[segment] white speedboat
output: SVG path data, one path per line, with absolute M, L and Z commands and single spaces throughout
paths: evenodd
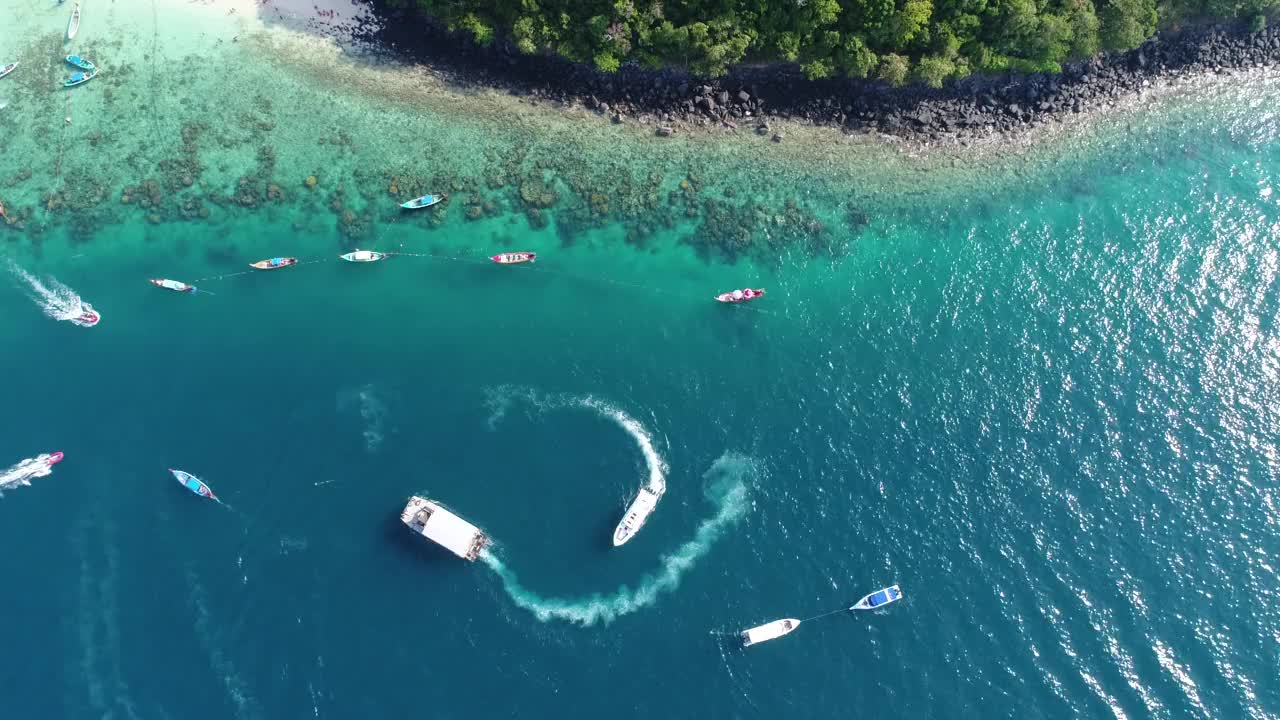
M 350 262 L 373 262 L 383 260 L 389 254 L 375 251 L 363 250 L 358 250 L 339 256 L 344 260 Z
M 902 598 L 902 594 L 898 585 L 893 585 L 888 587 L 867 595 L 848 609 L 851 610 L 870 610 L 882 607 L 898 600 Z
M 740 634 L 745 648 L 756 644 L 781 637 L 793 631 L 801 624 L 801 620 L 788 618 L 773 621 L 744 631 Z
M 642 488 L 628 508 L 624 516 L 617 526 L 613 538 L 613 546 L 620 546 L 629 541 L 639 530 L 656 507 L 662 493 L 654 490 L 647 486 Z

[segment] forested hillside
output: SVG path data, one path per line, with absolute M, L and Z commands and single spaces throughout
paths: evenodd
M 1262 27 L 1267 12 L 1279 4 L 1278 0 L 1049 0 L 615 0 L 390 0 L 410 5 L 485 44 L 504 38 L 526 53 L 550 52 L 612 72 L 628 60 L 654 67 L 674 65 L 714 77 L 739 62 L 797 61 L 810 78 L 834 77 L 877 78 L 895 85 L 916 80 L 936 87 L 948 78 L 1008 70 L 1055 71 L 1065 61 L 1105 51 L 1128 50 L 1140 44 L 1161 25 L 1173 25 L 1197 18 L 1244 19 Z

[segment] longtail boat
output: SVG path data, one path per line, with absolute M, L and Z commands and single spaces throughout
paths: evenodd
M 153 278 L 148 281 L 158 287 L 182 293 L 194 293 L 197 289 L 196 287 L 179 281 L 168 279 L 159 279 Z
M 297 264 L 298 260 L 292 257 L 276 257 L 251 263 L 250 266 L 256 269 L 265 270 L 273 270 L 291 266 Z
M 430 194 L 404 202 L 400 206 L 405 209 L 420 209 L 430 207 L 446 200 L 449 196 L 443 192 L 439 194 Z
M 717 295 L 714 299 L 719 302 L 726 303 L 738 303 L 750 301 L 764 296 L 766 290 L 762 289 L 753 289 L 747 288 L 724 293 Z
M 14 62 L 3 66 L 4 67 L 0 67 L 0 79 L 6 76 L 15 70 L 18 66 L 20 62 Z
M 73 40 L 77 35 L 81 19 L 81 14 L 80 3 L 76 2 L 67 29 L 66 34 L 67 40 Z
M 65 59 L 67 63 L 87 71 L 93 71 L 95 67 L 94 63 L 77 55 L 68 55 Z
M 520 252 L 501 253 L 488 258 L 492 261 L 499 264 L 516 264 L 528 262 L 535 262 L 537 253 L 520 251 Z
M 365 250 L 356 250 L 340 256 L 340 258 L 346 261 L 359 263 L 380 261 L 387 257 L 387 253 Z
M 182 470 L 170 469 L 169 470 L 178 482 L 192 492 L 206 498 L 221 502 L 212 491 L 207 484 L 195 476 Z
M 84 83 L 96 77 L 96 72 L 85 73 L 83 72 L 78 72 L 72 74 L 69 78 L 63 81 L 63 87 L 73 87 Z

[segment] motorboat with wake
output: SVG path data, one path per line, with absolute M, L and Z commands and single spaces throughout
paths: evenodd
M 81 304 L 81 314 L 75 317 L 68 318 L 72 323 L 82 327 L 95 327 L 100 321 L 102 316 L 87 303 Z
M 720 294 L 715 296 L 715 300 L 722 303 L 740 303 L 745 302 L 765 296 L 765 289 L 756 289 L 746 288 Z
M 40 454 L 34 458 L 28 458 L 8 469 L 0 472 L 0 490 L 13 487 L 31 485 L 31 479 L 45 477 L 52 473 L 53 466 L 62 461 L 64 454 L 58 450 L 57 452 Z
M 388 256 L 387 253 L 358 249 L 340 256 L 345 261 L 358 263 L 373 262 L 382 260 Z
M 448 195 L 444 193 L 438 194 L 430 194 L 404 202 L 400 206 L 405 209 L 419 209 L 431 207 L 448 199 Z
M 528 262 L 533 263 L 536 259 L 536 253 L 532 252 L 521 251 L 519 252 L 501 253 L 490 257 L 490 260 L 499 264 L 516 264 Z
M 13 62 L 0 67 L 0 78 L 2 78 L 13 72 L 19 66 L 20 62 Z
M 801 624 L 801 620 L 790 618 L 773 621 L 744 631 L 740 633 L 744 648 L 781 637 L 792 632 Z
M 158 287 L 182 293 L 193 293 L 197 291 L 196 287 L 179 281 L 168 279 L 157 279 L 153 278 L 148 281 Z
M 613 543 L 615 547 L 625 544 L 639 531 L 655 508 L 663 493 L 648 486 L 644 486 L 639 492 L 628 508 L 622 519 L 618 524 L 613 535 Z
M 251 267 L 261 270 L 274 270 L 292 266 L 298 263 L 298 259 L 293 257 L 276 257 L 255 262 L 250 264 Z
M 896 601 L 902 598 L 902 594 L 898 585 L 896 584 L 867 595 L 848 609 L 851 610 L 871 610 L 879 608 Z
M 195 494 L 215 501 L 221 503 L 209 486 L 197 477 L 184 471 L 175 469 L 168 469 L 179 483 Z

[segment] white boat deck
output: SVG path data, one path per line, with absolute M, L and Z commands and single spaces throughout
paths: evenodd
M 480 529 L 431 500 L 418 496 L 412 496 L 402 512 L 401 520 L 416 532 L 444 547 L 465 560 L 474 561 L 489 542 L 487 537 Z

